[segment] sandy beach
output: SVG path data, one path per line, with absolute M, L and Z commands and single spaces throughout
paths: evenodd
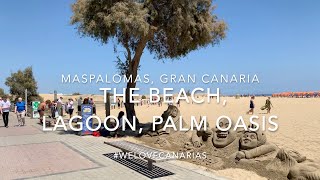
M 320 162 L 320 138 L 320 131 L 317 129 L 320 129 L 320 111 L 315 110 L 320 104 L 320 98 L 272 98 L 271 100 L 274 107 L 271 111 L 271 114 L 264 114 L 267 112 L 260 110 L 260 107 L 264 105 L 266 97 L 256 97 L 255 102 L 256 106 L 254 114 L 260 117 L 259 122 L 261 123 L 260 119 L 264 116 L 267 118 L 274 114 L 279 119 L 274 121 L 280 126 L 276 132 L 267 132 L 267 140 L 280 148 L 293 149 L 310 159 Z M 228 116 L 235 122 L 239 116 L 243 116 L 244 120 L 248 122 L 251 115 L 246 114 L 249 108 L 249 103 L 250 99 L 247 97 L 241 97 L 239 100 L 234 97 L 221 97 L 221 103 L 217 104 L 214 99 L 210 104 L 188 104 L 185 102 L 181 102 L 179 109 L 186 123 L 190 124 L 190 116 L 194 116 L 198 117 L 206 115 L 211 127 L 213 127 L 216 120 L 219 116 L 224 115 Z M 167 105 L 163 104 L 160 108 L 158 105 L 150 105 L 136 106 L 135 109 L 140 122 L 145 123 L 152 122 L 152 117 L 156 115 L 160 115 L 167 109 Z M 80 95 L 83 97 L 92 97 L 95 101 L 97 105 L 97 115 L 102 118 L 105 117 L 103 100 L 103 96 L 99 95 Z M 235 169 L 226 169 L 217 171 L 218 174 L 232 178 L 235 178 L 235 172 L 243 172 L 242 174 L 255 173 L 239 169 L 235 170 Z M 125 108 L 115 109 L 111 110 L 111 115 L 117 116 L 120 110 L 125 112 Z M 45 99 L 53 99 L 53 94 L 42 94 L 41 96 Z M 121 138 L 139 143 L 139 139 L 131 137 Z M 65 100 L 69 98 L 79 98 L 79 96 L 62 96 Z M 265 128 L 271 127 L 268 123 Z M 222 102 L 226 100 L 225 107 Z M 243 175 L 244 180 L 247 175 Z M 239 180 L 241 177 L 236 176 Z

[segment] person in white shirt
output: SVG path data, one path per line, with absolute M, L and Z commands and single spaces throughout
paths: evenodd
M 7 97 L 4 97 L 2 101 L 0 103 L 0 113 L 1 113 L 3 118 L 4 124 L 5 127 L 8 128 L 9 119 L 9 115 L 11 104 L 9 100 L 8 101 Z
M 73 103 L 74 105 L 73 101 L 74 100 L 70 98 L 68 104 L 67 103 L 68 112 L 69 116 L 70 114 L 70 119 L 72 116 L 74 108 Z
M 2 101 L 2 97 L 0 97 L 0 116 L 1 114 L 1 104 L 3 100 Z

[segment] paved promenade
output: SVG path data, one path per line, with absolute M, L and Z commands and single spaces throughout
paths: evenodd
M 16 127 L 17 121 L 14 113 L 10 113 L 9 128 L 3 127 L 3 120 L 0 116 L 0 168 L 1 180 L 10 179 L 93 179 L 110 179 L 114 180 L 121 179 L 150 179 L 145 176 L 102 155 L 108 153 L 119 152 L 120 150 L 111 146 L 106 145 L 102 142 L 110 140 L 102 137 L 82 136 L 82 137 L 62 131 L 54 132 L 43 132 L 41 125 L 37 124 L 38 120 L 27 118 L 25 127 Z M 155 179 L 188 179 L 192 180 L 199 179 L 203 180 L 210 179 L 222 179 L 209 172 L 199 167 L 177 160 L 160 163 L 154 164 L 175 174 Z

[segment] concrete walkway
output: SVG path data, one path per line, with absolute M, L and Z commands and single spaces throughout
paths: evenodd
M 68 134 L 63 131 L 57 132 L 43 132 L 41 125 L 37 124 L 39 120 L 27 118 L 25 127 L 15 127 L 18 123 L 14 113 L 10 113 L 9 120 L 9 128 L 3 127 L 3 120 L 0 116 L 0 169 L 1 179 L 93 179 L 110 179 L 114 180 L 119 179 L 150 179 L 145 176 L 104 156 L 102 155 L 108 153 L 119 152 L 119 149 L 103 144 L 107 139 L 102 137 L 84 136 L 81 137 L 73 134 Z M 157 166 L 170 171 L 173 175 L 162 177 L 156 179 L 188 179 L 192 180 L 199 179 L 203 180 L 210 179 L 221 179 L 205 169 L 182 161 L 175 160 L 172 161 L 154 164 Z

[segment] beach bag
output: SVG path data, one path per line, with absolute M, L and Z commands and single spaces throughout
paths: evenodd
M 266 109 L 266 106 L 263 106 L 259 109 L 264 110 Z

